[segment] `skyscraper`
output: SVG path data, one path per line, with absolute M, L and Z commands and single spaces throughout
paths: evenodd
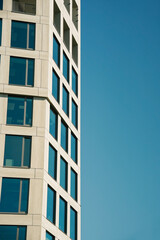
M 0 0 L 0 240 L 80 240 L 80 215 L 81 211 L 80 202 L 80 0 Z

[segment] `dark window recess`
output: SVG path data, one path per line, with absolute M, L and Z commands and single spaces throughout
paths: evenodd
M 36 0 L 13 0 L 12 3 L 12 11 L 20 13 L 22 13 L 34 15 L 36 14 Z

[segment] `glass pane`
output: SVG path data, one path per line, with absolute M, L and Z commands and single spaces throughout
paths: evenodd
M 55 149 L 50 146 L 52 145 L 49 145 L 49 161 L 48 168 L 48 172 L 56 181 L 56 173 L 57 159 L 57 153 Z
M 26 240 L 26 227 L 19 227 L 19 236 L 18 240 Z
M 32 108 L 33 102 L 32 104 L 32 99 L 28 98 L 27 100 L 26 98 L 26 114 L 25 112 L 26 116 L 26 120 L 25 124 L 28 125 L 30 125 L 31 127 L 32 123 Z
M 18 212 L 19 204 L 19 197 L 20 183 L 20 179 L 7 178 L 3 178 L 2 181 L 2 188 L 0 204 L 0 212 Z
M 1 225 L 0 228 L 0 240 L 17 240 L 16 235 L 17 237 L 17 226 L 9 226 Z
M 22 187 L 21 202 L 21 206 L 20 211 L 23 212 L 27 213 L 28 207 L 28 195 L 29 185 L 29 181 L 25 179 L 24 181 L 24 179 L 20 181 L 22 181 Z
M 75 161 L 73 162 L 77 163 L 77 141 L 76 137 L 72 134 L 71 135 L 71 158 Z
M 36 14 L 36 0 L 26 0 L 28 1 L 22 0 L 13 0 L 12 9 L 13 11 L 22 13 L 31 14 Z
M 0 47 L 1 45 L 2 33 L 2 19 L 0 19 Z M 1 8 L 0 7 L 0 9 L 1 9 Z
M 55 237 L 54 237 L 50 234 L 47 232 L 46 233 L 46 240 L 55 240 Z
M 67 185 L 68 173 L 68 168 L 66 160 L 65 162 L 61 157 L 60 166 L 60 184 L 67 192 L 67 187 L 68 183 Z
M 54 36 L 53 39 L 53 59 L 59 68 L 60 64 L 60 45 L 56 38 Z
M 57 101 L 58 103 L 59 101 L 59 78 L 55 72 L 53 70 L 52 81 L 52 94 Z
M 53 190 L 49 187 L 48 187 L 47 202 L 47 219 L 53 223 L 55 224 L 55 215 L 56 211 L 55 213 L 56 209 L 56 194 L 54 190 Z
M 68 117 L 69 115 L 69 94 L 65 87 L 63 87 L 63 103 L 62 107 L 64 111 L 67 115 Z
M 21 85 L 25 85 L 26 73 L 26 60 L 25 58 L 11 57 L 10 58 L 10 69 L 9 80 L 9 84 Z
M 67 152 L 68 152 L 68 130 L 67 126 L 64 126 L 66 125 L 62 123 L 64 122 L 61 122 L 61 145 L 63 149 Z
M 7 124 L 19 125 L 23 125 L 24 123 L 24 98 L 16 97 L 10 97 L 9 95 L 8 99 L 8 103 L 7 116 Z
M 77 240 L 77 212 L 72 208 L 70 208 L 70 238 L 73 240 Z
M 3 8 L 3 0 L 0 0 L 0 10 L 4 9 Z
M 76 95 L 77 97 L 78 93 L 78 77 L 75 71 L 74 70 L 73 68 L 72 71 L 72 89 Z
M 33 86 L 34 80 L 34 60 L 32 59 L 28 59 L 28 72 L 27 85 L 32 86 Z
M 51 108 L 50 110 L 50 133 L 56 140 L 57 138 L 57 115 Z
M 77 175 L 71 168 L 71 194 L 72 198 L 76 200 L 77 202 Z
M 34 51 L 35 47 L 35 24 L 31 23 L 29 23 L 29 49 L 33 49 Z
M 72 121 L 73 125 L 77 128 L 78 123 L 77 125 L 78 122 L 77 119 L 77 113 L 78 111 L 77 106 L 73 100 L 72 101 Z
M 20 48 L 27 48 L 27 23 L 22 22 L 12 21 L 12 25 L 11 38 L 11 47 Z
M 5 142 L 5 147 L 4 162 L 4 166 L 8 166 L 10 167 L 15 166 L 20 167 L 22 162 L 22 141 L 23 137 L 19 136 L 6 135 Z
M 65 54 L 63 52 L 63 74 L 69 84 L 69 60 Z
M 62 230 L 65 234 L 67 231 L 67 204 L 65 200 L 63 200 L 60 196 L 60 206 L 59 210 L 60 208 L 59 213 L 59 226 L 60 230 Z
M 24 154 L 23 158 L 24 158 L 23 162 L 23 166 L 28 167 L 30 166 L 30 162 L 31 152 L 31 138 L 27 137 L 25 137 L 24 140 Z

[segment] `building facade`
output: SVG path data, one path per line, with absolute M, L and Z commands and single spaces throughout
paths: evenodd
M 80 0 L 0 0 L 0 240 L 81 240 L 81 235 L 80 177 Z

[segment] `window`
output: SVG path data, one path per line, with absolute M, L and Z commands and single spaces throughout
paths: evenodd
M 68 12 L 69 14 L 70 12 L 70 0 L 64 0 L 64 4 Z
M 76 64 L 77 66 L 78 64 L 78 45 L 74 37 L 72 35 L 72 57 L 74 61 Z
M 70 30 L 65 20 L 63 20 L 63 41 L 65 45 L 69 52 L 70 48 Z
M 51 108 L 50 109 L 50 133 L 56 140 L 57 138 L 57 128 L 58 118 L 57 120 L 58 117 L 56 112 Z
M 47 219 L 53 223 L 55 224 L 56 208 L 56 193 L 53 189 L 48 186 L 47 202 Z
M 15 12 L 23 13 L 28 14 L 35 15 L 36 13 L 36 0 L 28 0 L 26 1 L 22 0 L 13 0 L 12 9 Z
M 63 100 L 62 107 L 67 116 L 69 116 L 69 94 L 67 90 L 64 86 L 63 84 Z
M 78 125 L 78 116 L 77 118 L 78 112 L 78 108 L 76 104 L 72 98 L 72 122 L 73 124 L 77 129 Z
M 76 96 L 78 95 L 78 78 L 77 74 L 73 68 L 72 69 L 72 89 Z
M 60 200 L 59 215 L 59 226 L 60 230 L 61 230 L 65 233 L 67 233 L 67 202 L 61 197 L 60 196 Z
M 0 0 L 0 10 L 3 10 L 3 0 Z
M 75 200 L 77 201 L 77 174 L 71 167 L 71 197 Z
M 19 85 L 28 86 L 33 86 L 34 78 L 34 61 L 33 59 L 29 59 L 16 57 L 10 57 L 10 71 L 9 80 L 9 84 Z
M 5 140 L 5 145 L 4 162 L 4 166 L 11 167 L 29 167 L 30 165 L 31 147 L 31 137 L 22 136 L 6 135 Z
M 55 237 L 50 234 L 51 233 L 46 232 L 46 240 L 55 240 Z
M 28 49 L 34 50 L 35 48 L 35 24 L 31 23 L 21 22 L 16 21 L 12 21 L 11 41 L 11 47 L 17 48 Z
M 32 125 L 32 98 L 16 97 L 12 96 L 8 96 L 8 101 L 7 118 L 7 124 L 15 125 L 19 125 L 30 126 Z
M 2 178 L 2 188 L 0 204 L 0 212 L 19 213 L 27 213 L 28 209 L 28 196 L 29 184 L 29 180 L 27 179 L 6 178 Z
M 76 0 L 72 0 L 72 20 L 77 30 L 78 30 L 78 7 L 76 2 L 74 1 Z
M 69 60 L 64 52 L 63 53 L 63 75 L 69 84 Z
M 26 226 L 11 226 L 1 225 L 0 228 L 0 239 L 3 240 L 26 240 Z
M 62 120 L 61 123 L 61 145 L 63 149 L 67 152 L 68 152 L 68 128 Z
M 52 78 L 52 94 L 57 101 L 58 103 L 59 101 L 59 88 L 60 80 L 58 76 L 54 70 L 53 69 Z
M 0 19 L 0 45 L 1 47 L 2 34 L 2 19 Z
M 60 183 L 61 187 L 63 187 L 67 192 L 68 182 L 68 165 L 66 161 L 61 157 L 60 164 Z
M 61 17 L 61 13 L 55 1 L 54 2 L 54 13 L 53 18 L 54 16 L 53 21 L 53 23 L 58 33 L 60 34 L 60 27 L 61 19 L 60 21 Z
M 57 170 L 56 172 L 57 166 L 57 152 L 50 144 L 49 147 L 49 158 L 48 171 L 49 175 L 56 180 L 56 178 Z
M 70 211 L 70 238 L 73 240 L 77 240 L 77 213 L 71 206 Z
M 77 138 L 73 135 L 75 134 L 71 133 L 71 157 L 76 164 L 77 162 Z
M 58 41 L 54 35 L 53 37 L 53 59 L 57 65 L 59 68 L 60 66 L 60 45 Z

